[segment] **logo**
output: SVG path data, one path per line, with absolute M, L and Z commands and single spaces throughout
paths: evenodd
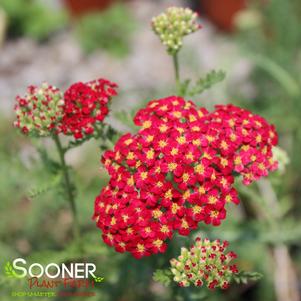
M 62 291 L 56 292 L 52 292 L 52 296 L 61 296 L 66 293 L 63 289 L 74 288 L 78 291 L 73 294 L 73 296 L 79 293 L 78 289 L 94 288 L 96 283 L 101 283 L 104 281 L 104 277 L 98 276 L 96 274 L 96 266 L 94 263 L 86 262 L 78 262 L 65 264 L 49 263 L 44 265 L 37 262 L 29 264 L 27 262 L 24 258 L 15 258 L 12 262 L 8 261 L 4 266 L 4 270 L 6 277 L 17 279 L 27 279 L 28 287 L 31 290 L 34 288 L 58 289 L 62 288 Z M 27 292 L 12 292 L 12 296 L 31 296 L 27 293 L 32 293 L 32 291 Z

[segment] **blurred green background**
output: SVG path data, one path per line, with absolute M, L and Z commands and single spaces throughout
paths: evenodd
M 0 300 L 13 300 L 17 297 L 10 297 L 11 291 L 26 290 L 27 282 L 5 278 L 3 266 L 6 262 L 20 256 L 31 262 L 38 261 L 43 263 L 87 260 L 96 264 L 98 273 L 106 279 L 94 289 L 96 296 L 80 300 L 134 301 L 139 300 L 229 300 L 299 301 L 301 293 L 301 231 L 300 214 L 301 172 L 301 4 L 300 0 L 240 0 L 158 1 L 136 0 L 129 1 L 93 0 L 40 1 L 36 0 L 0 0 L 0 166 L 0 235 Z M 193 239 L 179 237 L 167 253 L 138 261 L 126 254 L 118 254 L 102 242 L 101 234 L 92 220 L 94 199 L 109 178 L 99 162 L 101 155 L 95 140 L 68 153 L 67 162 L 75 168 L 74 179 L 78 187 L 77 203 L 85 258 L 77 251 L 72 240 L 72 218 L 68 205 L 60 191 L 54 188 L 51 171 L 45 170 L 35 146 L 46 148 L 51 157 L 56 158 L 54 146 L 47 140 L 34 141 L 22 136 L 12 127 L 14 98 L 18 93 L 24 93 L 27 85 L 45 81 L 65 89 L 70 83 L 104 77 L 119 84 L 119 95 L 113 102 L 109 122 L 115 128 L 121 131 L 131 131 L 133 113 L 149 100 L 174 93 L 172 63 L 150 28 L 150 19 L 170 5 L 188 6 L 199 11 L 202 30 L 188 37 L 181 55 L 183 78 L 200 77 L 211 69 L 224 69 L 227 73 L 226 80 L 194 100 L 210 109 L 216 104 L 230 102 L 252 110 L 276 125 L 280 139 L 280 147 L 286 152 L 290 162 L 284 169 L 247 188 L 238 185 L 242 202 L 238 207 L 228 207 L 228 219 L 218 228 L 200 225 L 200 229 L 192 234 L 230 240 L 232 249 L 239 254 L 239 264 L 242 269 L 261 272 L 264 276 L 259 282 L 240 286 L 233 286 L 225 292 L 209 292 L 205 289 L 186 289 L 166 288 L 152 281 L 152 274 L 156 269 L 168 266 L 169 259 L 179 253 L 177 247 L 188 244 Z

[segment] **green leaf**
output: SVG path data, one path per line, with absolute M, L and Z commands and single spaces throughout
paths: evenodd
M 224 80 L 226 76 L 225 72 L 221 70 L 215 71 L 217 70 L 212 70 L 204 77 L 199 79 L 196 83 L 195 86 L 190 89 L 187 93 L 190 96 L 194 96 L 200 94 L 202 94 L 204 91 L 209 89 L 216 84 Z M 188 86 L 189 82 L 187 83 L 188 82 L 184 83 L 183 89 L 184 89 L 186 84 L 186 89 L 188 89 Z
M 234 275 L 233 279 L 236 283 L 241 284 L 241 283 L 246 284 L 250 281 L 256 281 L 260 280 L 263 276 L 263 275 L 257 272 L 248 272 L 242 271 L 237 274 Z
M 40 195 L 45 193 L 58 187 L 61 182 L 62 178 L 61 175 L 55 175 L 50 181 L 50 183 L 39 188 L 32 188 L 28 193 L 28 198 L 33 199 L 39 197 Z
M 172 280 L 172 274 L 170 270 L 169 269 L 161 270 L 159 269 L 155 271 L 153 275 L 153 280 L 157 282 L 162 283 L 165 287 L 169 286 Z
M 49 157 L 47 150 L 45 148 L 37 146 L 37 150 L 40 156 L 40 158 L 46 168 L 49 173 L 54 174 L 58 174 L 61 168 L 60 164 L 55 161 Z

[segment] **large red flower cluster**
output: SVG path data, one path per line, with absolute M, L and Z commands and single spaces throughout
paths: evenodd
M 135 135 L 127 134 L 122 136 L 116 144 L 114 150 L 105 152 L 102 160 L 111 178 L 108 184 L 96 199 L 94 217 L 103 233 L 103 240 L 120 252 L 128 251 L 138 258 L 167 250 L 166 240 L 171 239 L 175 231 L 182 235 L 188 235 L 201 221 L 207 224 L 219 225 L 226 216 L 225 203 L 239 203 L 237 192 L 233 186 L 235 174 L 242 174 L 246 184 L 267 174 L 269 170 L 274 169 L 276 165 L 272 158 L 272 148 L 277 142 L 276 131 L 264 119 L 245 110 L 232 106 L 218 106 L 214 112 L 210 114 L 205 108 L 197 108 L 195 104 L 178 97 L 170 97 L 163 99 L 151 101 L 145 109 L 141 109 L 134 118 L 134 123 L 142 128 Z
M 117 94 L 115 89 L 117 86 L 116 84 L 104 79 L 100 79 L 84 83 L 80 82 L 74 84 L 65 92 L 64 96 L 65 104 L 63 109 L 64 113 L 61 124 L 61 131 L 65 134 L 70 134 L 74 135 L 75 139 L 79 139 L 83 138 L 87 135 L 90 135 L 94 132 L 96 123 L 102 121 L 108 113 L 108 104 L 112 96 Z

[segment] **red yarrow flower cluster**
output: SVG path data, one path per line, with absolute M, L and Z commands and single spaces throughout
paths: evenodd
M 268 176 L 268 171 L 277 169 L 277 163 L 273 159 L 272 149 L 278 142 L 278 138 L 275 129 L 273 125 L 269 125 L 265 119 L 246 110 L 230 105 L 220 105 L 216 107 L 216 111 L 208 116 L 212 128 L 216 128 L 219 132 L 218 139 L 219 143 L 218 147 L 223 157 L 229 158 L 233 164 L 233 170 L 243 176 L 243 182 L 247 185 L 263 176 Z
M 108 105 L 111 99 L 111 97 L 117 95 L 116 89 L 117 85 L 116 84 L 104 79 L 99 79 L 85 83 L 79 82 L 74 84 L 65 92 L 64 97 L 65 103 L 63 108 L 64 112 L 60 128 L 63 133 L 67 135 L 72 134 L 75 139 L 81 139 L 88 135 L 93 134 L 98 123 L 102 122 L 108 113 L 109 112 Z
M 30 134 L 34 136 L 43 136 L 56 135 L 62 133 L 66 135 L 73 135 L 75 139 L 90 138 L 94 132 L 100 130 L 99 128 L 109 111 L 109 104 L 113 96 L 117 95 L 116 89 L 117 85 L 105 79 L 99 79 L 85 83 L 79 82 L 72 85 L 64 94 L 58 89 L 46 83 L 40 87 L 32 86 L 28 87 L 28 93 L 23 97 L 17 96 L 17 103 L 15 110 L 17 117 L 17 121 L 15 121 L 14 126 L 20 128 L 23 134 Z
M 211 241 L 207 239 L 196 238 L 195 244 L 188 250 L 185 248 L 181 248 L 181 254 L 177 259 L 175 258 L 170 261 L 171 265 L 171 271 L 174 276 L 173 280 L 178 283 L 179 286 L 183 287 L 187 287 L 191 285 L 198 287 L 201 287 L 205 285 L 212 290 L 216 288 L 226 289 L 229 287 L 234 275 L 238 273 L 237 265 L 231 263 L 237 256 L 233 251 L 227 252 L 225 251 L 230 244 L 226 241 L 221 242 L 220 240 Z
M 272 147 L 278 142 L 275 130 L 264 119 L 245 110 L 231 106 L 218 106 L 214 112 L 210 114 L 205 108 L 197 108 L 193 102 L 172 96 L 163 99 L 151 101 L 145 109 L 141 109 L 135 116 L 134 123 L 142 128 L 135 135 L 127 134 L 121 137 L 113 150 L 105 153 L 102 160 L 111 177 L 109 183 L 95 200 L 95 217 L 98 227 L 102 230 L 104 242 L 113 247 L 119 252 L 129 252 L 137 258 L 160 252 L 165 252 L 167 240 L 172 238 L 175 231 L 182 235 L 187 235 L 198 226 L 199 222 L 218 226 L 226 216 L 226 203 L 239 203 L 237 192 L 233 186 L 235 173 L 243 175 L 246 185 L 277 166 L 272 160 Z M 256 137 L 260 134 L 261 139 Z

